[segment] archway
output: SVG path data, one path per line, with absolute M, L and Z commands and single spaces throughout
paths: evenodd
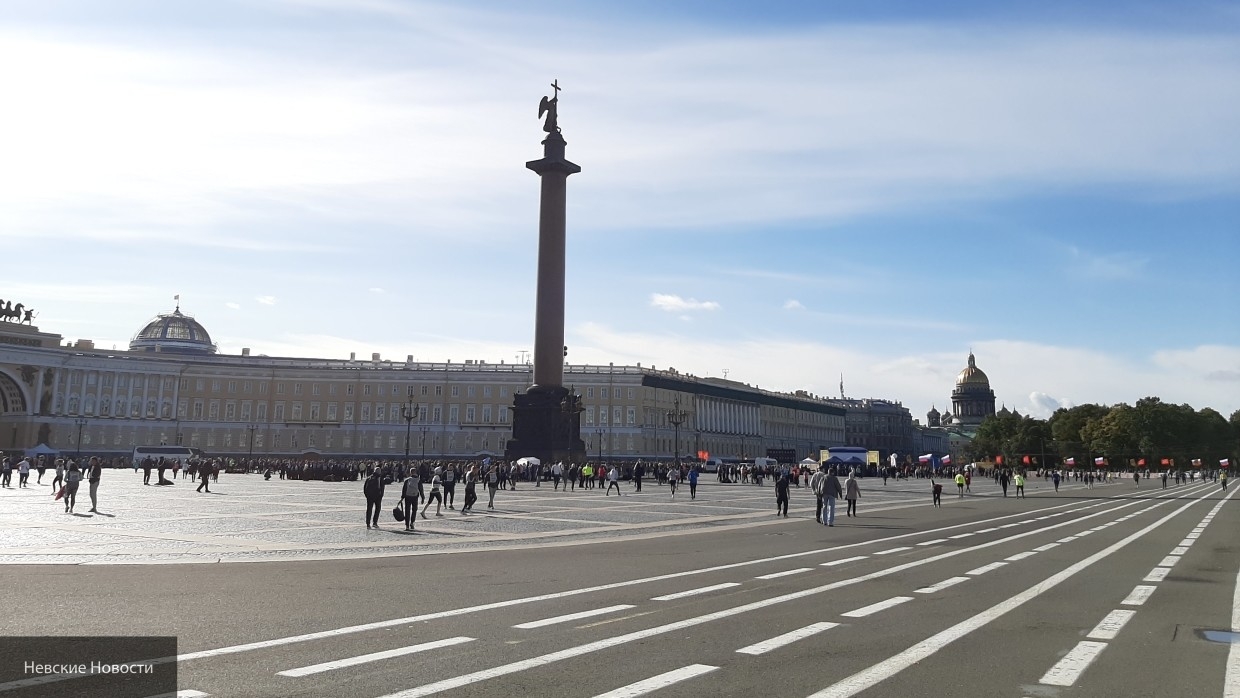
M 28 414 L 26 398 L 18 382 L 5 372 L 0 371 L 0 415 L 24 415 Z

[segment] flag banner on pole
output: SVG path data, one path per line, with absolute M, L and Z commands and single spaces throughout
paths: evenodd
M 1094 460 L 1094 464 L 1099 466 L 1107 464 L 1106 463 L 1106 459 L 1103 457 L 1096 457 Z
M 1229 467 L 1230 463 L 1229 459 L 1221 459 L 1219 462 L 1220 466 L 1225 468 Z
M 1030 465 L 1032 460 L 1030 455 L 1026 455 L 1022 457 L 1022 462 L 1026 465 Z
M 1136 465 L 1140 467 L 1145 467 L 1146 465 L 1146 460 L 1145 458 L 1141 458 L 1137 460 Z
M 918 459 L 920 463 L 924 463 L 931 462 L 933 455 L 931 454 L 920 455 Z
M 1200 467 L 1202 462 L 1201 459 L 1192 459 L 1192 465 L 1195 467 Z
M 1164 466 L 1169 466 L 1172 464 L 1172 460 L 1168 458 L 1165 458 L 1161 459 L 1161 465 Z
M 1069 457 L 1064 460 L 1064 464 L 1068 466 L 1073 466 L 1075 465 L 1075 461 L 1074 457 Z
M 949 465 L 953 462 L 950 455 L 944 455 L 940 460 L 941 465 Z
M 1001 455 L 997 455 L 995 458 L 995 463 L 998 465 L 1002 465 L 1004 461 L 1004 457 Z
M 699 460 L 705 461 L 709 459 L 709 452 L 705 450 L 698 450 L 697 455 Z

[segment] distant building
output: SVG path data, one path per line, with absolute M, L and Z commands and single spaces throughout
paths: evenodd
M 918 450 L 924 453 L 932 453 L 936 455 L 950 454 L 954 463 L 965 463 L 967 447 L 972 441 L 978 428 L 987 417 L 995 415 L 995 395 L 990 385 L 988 377 L 976 364 L 975 356 L 970 352 L 966 366 L 958 375 L 951 396 L 952 408 L 955 413 L 950 412 L 940 413 L 934 405 L 927 414 L 927 426 L 921 429 L 922 446 Z
M 897 453 L 901 462 L 914 450 L 914 424 L 910 411 L 899 402 L 870 398 L 863 399 L 842 398 L 829 400 L 831 403 L 845 409 L 845 439 L 842 445 L 860 447 L 878 451 L 885 464 L 892 453 Z
M 511 435 L 513 395 L 530 387 L 531 365 L 477 360 L 433 362 L 381 359 L 311 359 L 221 354 L 204 327 L 178 308 L 158 316 L 135 334 L 129 351 L 99 350 L 88 339 L 65 345 L 61 336 L 16 323 L 0 321 L 0 448 L 30 448 L 41 442 L 68 453 L 123 455 L 137 447 L 163 444 L 193 446 L 217 456 L 403 458 L 407 448 L 412 458 L 472 458 L 501 455 Z M 591 459 L 668 459 L 707 451 L 714 458 L 754 458 L 772 449 L 793 450 L 802 458 L 846 441 L 845 408 L 802 391 L 787 393 L 765 390 L 736 382 L 638 366 L 566 365 L 565 379 L 582 397 L 581 431 Z M 667 415 L 678 408 L 685 413 L 679 427 Z M 898 427 L 877 420 L 878 433 Z

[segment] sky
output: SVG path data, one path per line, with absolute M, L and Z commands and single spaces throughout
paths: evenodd
M 1042 418 L 1061 405 L 1132 403 L 1148 394 L 1229 414 L 1240 407 L 1240 2 L 828 2 L 480 0 L 218 0 L 214 2 L 10 0 L 0 7 L 0 239 L 10 259 L 0 298 L 35 308 L 40 329 L 121 349 L 154 315 L 180 307 L 208 328 L 222 352 L 336 358 L 377 353 L 393 359 L 517 361 L 532 349 L 539 181 L 523 164 L 541 156 L 538 102 L 559 80 L 559 124 L 580 172 L 568 179 L 567 361 L 578 364 L 637 364 L 735 380 L 766 389 L 838 396 L 841 374 L 848 396 L 898 400 L 918 416 L 949 405 L 954 380 L 972 350 L 1002 404 Z

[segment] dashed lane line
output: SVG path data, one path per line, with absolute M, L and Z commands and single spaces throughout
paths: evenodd
M 822 563 L 819 565 L 826 567 L 835 566 L 866 559 L 869 556 L 861 555 Z
M 972 576 L 978 576 L 1002 567 L 1007 565 L 1009 563 L 1000 561 L 998 562 L 993 562 L 974 569 L 967 572 L 966 574 Z
M 883 601 L 872 604 L 847 612 L 841 614 L 843 617 L 858 618 L 869 616 L 913 600 L 913 597 L 902 596 L 898 596 Z
M 603 694 L 599 694 L 596 698 L 635 698 L 667 687 L 680 682 L 717 670 L 719 667 L 699 664 L 695 664 L 664 673 L 614 690 Z
M 1082 641 L 1041 677 L 1039 683 L 1047 685 L 1072 686 L 1080 676 L 1108 645 L 1104 642 Z
M 921 588 L 915 590 L 915 593 L 928 594 L 935 593 L 942 590 L 956 585 L 966 581 L 969 581 L 970 577 L 962 576 L 953 577 L 933 585 Z
M 674 593 L 655 597 L 650 600 L 655 601 L 666 601 L 679 599 L 707 593 L 733 587 L 740 586 L 739 582 L 727 582 L 723 583 Z
M 577 620 L 635 608 L 632 604 L 620 604 L 612 606 L 584 611 L 515 625 L 511 627 L 518 629 L 533 629 Z
M 465 637 L 455 637 L 436 641 L 357 656 L 278 672 L 277 675 L 289 677 L 302 677 L 333 670 L 431 650 L 465 643 L 472 642 L 475 638 Z
M 927 659 L 952 643 L 964 637 L 1047 592 L 1073 576 L 1110 556 L 1165 524 L 1202 500 L 1195 498 L 1169 514 L 1100 551 L 1068 567 L 1025 590 L 983 611 L 892 656 L 813 694 L 810 698 L 849 698 L 878 684 L 912 666 Z M 1146 512 L 1163 506 L 1172 500 L 1165 500 L 1148 507 Z
M 1123 605 L 1131 605 L 1138 606 L 1143 605 L 1157 588 L 1156 586 L 1148 585 L 1137 585 L 1133 590 L 1121 603 Z
M 757 656 L 792 643 L 812 636 L 838 626 L 838 623 L 830 622 L 820 622 L 741 648 L 735 651 L 739 653 Z
M 1118 609 L 1110 612 L 1086 637 L 1091 640 L 1109 640 L 1114 639 L 1130 619 L 1136 614 L 1136 610 Z
M 874 555 L 887 555 L 905 551 L 912 550 L 912 547 L 904 546 L 875 552 Z
M 805 567 L 768 574 L 755 577 L 755 579 L 765 580 L 769 580 L 792 575 L 799 574 L 805 572 L 812 571 L 813 568 Z

